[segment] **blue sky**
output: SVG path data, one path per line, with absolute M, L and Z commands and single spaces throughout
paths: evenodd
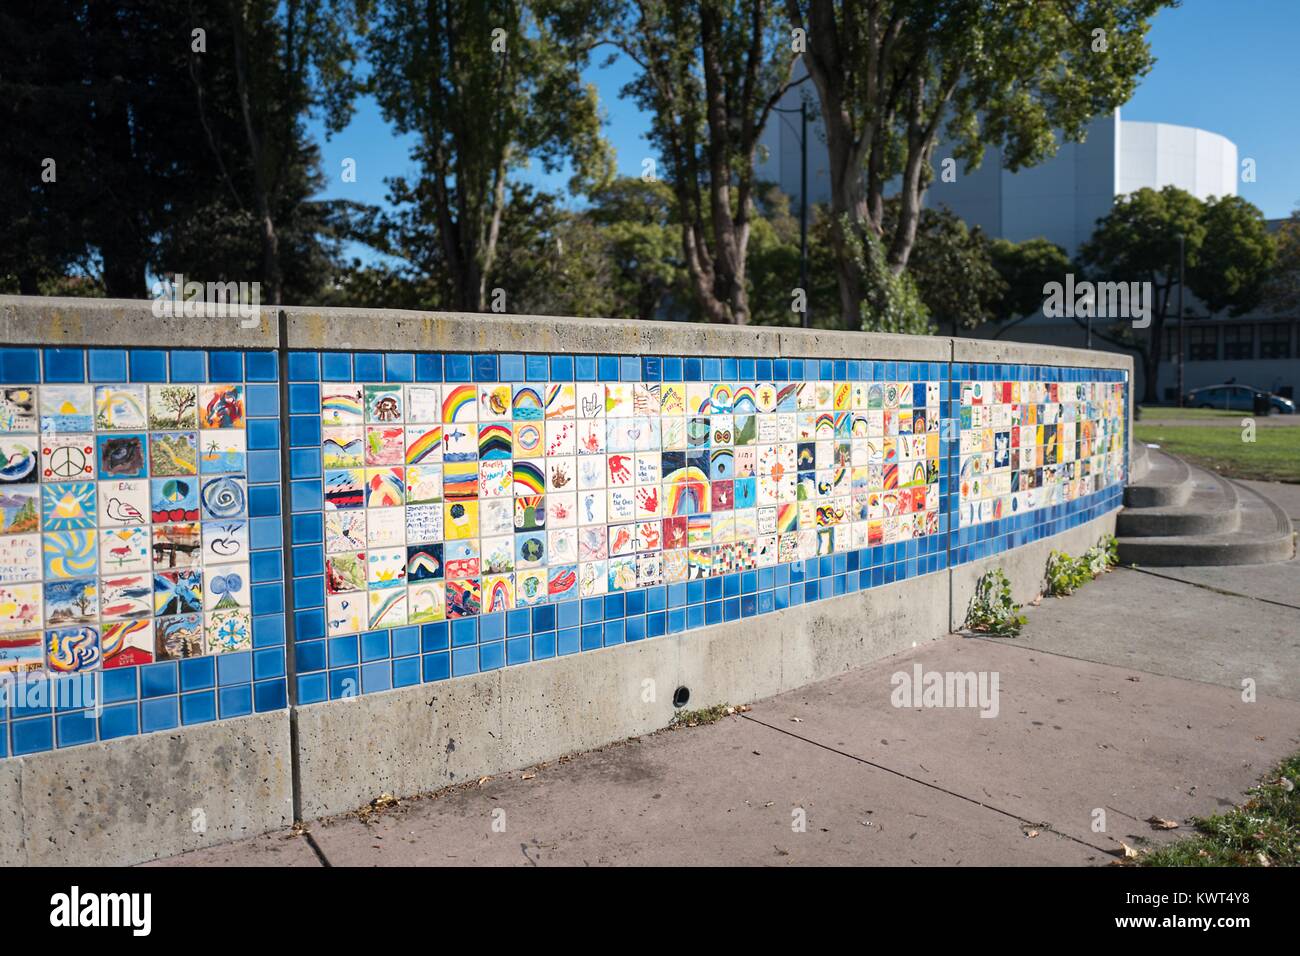
M 1239 157 L 1256 160 L 1256 183 L 1239 183 L 1239 194 L 1260 207 L 1268 218 L 1285 217 L 1300 203 L 1300 111 L 1294 99 L 1300 91 L 1300 3 L 1295 0 L 1185 0 L 1182 7 L 1157 14 L 1149 37 L 1157 63 L 1122 110 L 1124 119 L 1165 122 L 1202 128 L 1223 135 L 1237 144 Z M 418 174 L 409 158 L 410 138 L 397 137 L 383 120 L 374 101 L 364 99 L 347 129 L 325 142 L 318 123 L 311 130 L 322 142 L 324 166 L 329 182 L 321 196 L 384 204 L 386 176 Z M 621 57 L 611 67 L 590 66 L 585 78 L 598 89 L 606 119 L 606 135 L 616 150 L 619 172 L 639 176 L 643 157 L 654 155 L 644 138 L 649 122 L 634 104 L 619 97 L 620 88 L 633 76 L 633 64 Z M 523 179 L 563 195 L 568 176 L 564 174 L 546 175 L 538 167 L 522 173 Z M 356 159 L 357 182 L 342 183 L 340 174 L 343 158 Z M 359 245 L 349 251 L 367 260 L 373 256 Z

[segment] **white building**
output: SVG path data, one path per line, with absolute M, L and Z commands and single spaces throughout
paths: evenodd
M 1177 186 L 1204 200 L 1212 196 L 1236 195 L 1237 147 L 1223 136 L 1191 127 L 1121 120 L 1119 111 L 1092 121 L 1082 143 L 1063 143 L 1055 156 L 1040 164 L 1014 173 L 1003 168 L 1001 150 L 989 148 L 979 169 L 967 172 L 960 161 L 955 162 L 953 181 L 944 181 L 944 160 L 950 157 L 941 142 L 934 154 L 935 177 L 924 196 L 927 208 L 946 206 L 970 225 L 979 225 L 988 236 L 1018 241 L 1042 236 L 1061 246 L 1072 256 L 1091 234 L 1097 220 L 1109 212 L 1116 196 L 1147 187 Z M 757 174 L 760 179 L 777 182 L 797 205 L 800 195 L 799 115 L 785 112 L 768 124 L 762 139 Z M 830 183 L 820 118 L 815 105 L 810 106 L 808 174 L 810 201 L 829 203 Z M 800 92 L 788 93 L 782 106 L 798 109 Z
M 1237 194 L 1238 156 L 1237 146 L 1222 135 L 1194 128 L 1162 123 L 1126 121 L 1117 110 L 1092 122 L 1082 143 L 1063 143 L 1055 156 L 1036 166 L 1013 173 L 1003 169 L 1000 150 L 989 148 L 979 169 L 967 172 L 958 160 L 953 181 L 943 181 L 944 161 L 950 156 L 941 141 L 934 153 L 935 176 L 924 197 L 927 208 L 948 207 L 971 226 L 979 225 L 988 236 L 1020 242 L 1041 236 L 1061 246 L 1074 258 L 1100 219 L 1110 211 L 1116 197 L 1147 187 L 1176 186 L 1202 199 Z M 1190 293 L 1187 297 L 1185 387 L 1189 389 L 1231 381 L 1289 394 L 1300 392 L 1300 326 L 1295 315 L 1263 313 L 1237 317 L 1210 314 Z M 800 192 L 799 106 L 802 87 L 788 93 L 781 105 L 796 112 L 776 114 L 764 132 L 757 170 L 758 178 L 776 182 L 798 207 Z M 1070 318 L 1049 319 L 1040 314 L 1013 324 L 981 327 L 974 335 L 1083 347 L 1084 331 Z M 829 203 L 830 189 L 825 143 L 814 92 L 809 88 L 808 193 L 812 203 Z M 1176 321 L 1167 320 L 1157 389 L 1164 400 L 1175 398 Z M 1140 360 L 1135 386 L 1140 397 L 1143 387 Z M 1094 338 L 1096 348 L 1113 348 Z

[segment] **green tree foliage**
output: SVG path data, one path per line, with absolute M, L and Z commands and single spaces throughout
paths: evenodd
M 989 250 L 992 263 L 1004 283 L 1005 291 L 996 308 L 997 318 L 1004 321 L 1017 319 L 1039 312 L 1044 300 L 1044 286 L 1051 282 L 1063 282 L 1066 274 L 1077 270 L 1063 248 L 1043 238 L 1036 238 L 1017 243 L 1002 238 L 991 241 Z
M 949 209 L 923 209 L 919 220 L 914 249 L 906 271 L 913 281 L 930 315 L 941 326 L 956 334 L 963 329 L 970 329 L 998 318 L 999 308 L 1007 290 L 1007 285 L 993 263 L 989 241 L 980 227 L 970 228 Z M 897 200 L 886 200 L 886 223 L 891 221 L 891 209 L 898 206 Z
M 790 78 L 794 60 L 787 31 L 775 15 L 776 0 L 641 0 L 628 4 L 611 3 L 606 9 L 610 40 L 640 66 L 641 72 L 623 91 L 651 115 L 651 139 L 665 162 L 664 172 L 676 198 L 683 255 L 700 309 L 711 322 L 745 324 L 751 320 L 746 269 L 755 187 L 754 158 L 758 140 Z
M 648 181 L 632 177 L 622 177 L 592 192 L 586 218 L 605 236 L 615 299 L 614 316 L 652 320 L 669 298 L 687 299 L 690 294 L 687 274 L 683 263 L 680 233 L 673 190 L 661 181 Z
M 1130 329 L 1124 322 L 1096 332 L 1102 337 L 1138 352 L 1144 363 L 1146 402 L 1157 401 L 1156 373 L 1162 356 L 1163 334 L 1167 319 L 1175 308 L 1179 274 L 1179 236 L 1185 242 L 1185 271 L 1188 289 L 1213 310 L 1250 308 L 1257 300 L 1274 261 L 1275 249 L 1258 210 L 1245 201 L 1232 196 L 1204 202 L 1178 187 L 1167 186 L 1157 191 L 1146 187 L 1117 200 L 1112 212 L 1100 220 L 1091 238 L 1081 249 L 1081 258 L 1090 268 L 1090 275 L 1101 281 L 1150 282 L 1153 290 L 1150 325 L 1144 333 Z
M 856 327 L 864 296 L 861 248 L 852 231 L 882 238 L 887 268 L 896 275 L 907 266 L 915 244 L 935 147 L 941 131 L 955 158 L 977 167 L 988 145 L 1000 147 L 1007 169 L 1030 167 L 1055 153 L 1057 129 L 1070 141 L 1080 140 L 1090 119 L 1124 103 L 1153 62 L 1146 40 L 1150 17 L 1171 0 L 1076 0 L 1066 3 L 1013 0 L 785 0 L 789 22 L 804 32 L 807 67 L 817 89 L 828 148 L 832 215 L 839 258 L 839 290 L 845 327 Z M 892 229 L 885 231 L 885 187 L 897 179 L 901 208 Z
M 329 130 L 347 123 L 352 97 L 354 5 L 337 0 L 186 0 L 124 0 L 118 3 L 56 0 L 46 4 L 11 5 L 0 12 L 0 106 L 5 132 L 0 153 L 0 195 L 13 230 L 0 257 L 0 274 L 25 291 L 76 291 L 81 285 L 61 279 L 72 269 L 94 277 L 93 289 L 118 297 L 143 297 L 148 273 L 184 272 L 197 281 L 260 281 L 264 300 L 312 299 L 330 279 L 340 239 L 348 227 L 349 206 L 312 200 L 322 183 L 318 147 L 307 138 L 304 120 L 314 112 L 325 116 Z M 47 157 L 56 162 L 57 181 L 41 181 L 42 161 Z
M 1300 209 L 1296 209 L 1280 226 L 1275 234 L 1276 252 L 1275 266 L 1265 285 L 1264 296 L 1266 306 L 1275 311 L 1300 309 Z
M 429 246 L 437 245 L 437 271 L 447 275 L 449 306 L 477 312 L 486 309 L 507 205 L 510 173 L 533 159 L 552 172 L 568 160 L 575 172 L 575 192 L 609 180 L 611 154 L 600 133 L 595 90 L 580 80 L 589 45 L 583 38 L 588 25 L 578 5 L 543 0 L 529 5 L 513 0 L 483 0 L 470 4 L 447 0 L 376 0 L 367 45 L 373 68 L 370 86 L 386 119 L 401 133 L 418 137 L 412 157 L 421 168 L 418 182 L 392 181 L 392 200 L 399 205 L 398 219 Z

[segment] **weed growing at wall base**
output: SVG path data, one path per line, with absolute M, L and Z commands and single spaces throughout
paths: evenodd
M 1022 606 L 1013 602 L 1009 580 L 1001 569 L 994 569 L 981 576 L 977 584 L 976 591 L 968 610 L 965 627 L 970 630 L 989 633 L 1001 636 L 1017 636 L 1027 620 L 1020 612 Z

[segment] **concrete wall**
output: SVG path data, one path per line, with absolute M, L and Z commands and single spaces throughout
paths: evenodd
M 961 621 L 978 575 L 994 565 L 1006 568 L 1020 601 L 1036 593 L 1051 548 L 1080 552 L 1114 527 L 1111 514 L 997 557 L 764 615 L 760 626 L 748 619 L 531 664 L 250 717 L 0 760 L 0 865 L 132 863 L 283 827 L 293 820 L 353 809 L 385 791 L 406 795 L 534 763 L 654 730 L 669 723 L 674 689 L 689 687 L 691 708 L 722 702 L 743 703 L 804 685 L 944 635 Z M 243 329 L 237 319 L 156 319 L 148 302 L 0 297 L 0 341 L 6 345 L 69 346 L 336 349 L 423 351 L 482 351 L 779 357 L 1010 363 L 1133 370 L 1127 356 L 996 341 L 546 317 L 297 308 L 264 309 L 256 326 Z

